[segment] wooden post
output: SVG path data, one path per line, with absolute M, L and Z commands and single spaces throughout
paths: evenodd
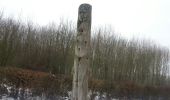
M 77 34 L 76 38 L 75 53 L 74 63 L 73 78 L 73 83 L 72 100 L 86 100 L 88 99 L 87 94 L 88 96 L 88 69 L 90 65 L 89 60 L 90 43 L 91 33 L 91 16 L 92 6 L 88 4 L 81 4 L 79 7 L 78 15 L 77 28 Z

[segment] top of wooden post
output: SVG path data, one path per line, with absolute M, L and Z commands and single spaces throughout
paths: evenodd
M 81 4 L 79 7 L 79 9 L 78 14 L 79 12 L 78 20 L 82 22 L 86 22 L 86 21 L 91 23 L 91 16 L 92 6 L 90 4 L 84 3 L 85 4 Z M 90 18 L 90 19 L 89 20 L 89 18 Z
M 79 7 L 79 12 L 86 12 L 91 11 L 92 7 L 90 4 L 84 3 L 85 4 L 81 4 Z

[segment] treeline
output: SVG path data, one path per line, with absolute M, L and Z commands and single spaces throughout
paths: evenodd
M 121 81 L 130 81 L 128 80 L 135 82 L 145 85 L 162 85 L 169 84 L 165 81 L 167 80 L 167 76 L 169 72 L 169 50 L 165 48 L 163 48 L 153 43 L 152 41 L 132 39 L 133 40 L 126 40 L 119 36 L 112 36 L 104 35 L 110 32 L 104 31 L 98 31 L 97 34 L 92 42 L 92 53 L 93 57 L 92 58 L 93 76 L 94 76 L 100 79 L 106 79 L 112 81 L 110 82 Z
M 26 24 L 11 18 L 4 18 L 2 15 L 0 18 L 0 67 L 13 66 L 22 68 L 35 70 L 49 72 L 55 74 L 63 74 L 70 75 L 72 74 L 72 70 L 74 58 L 74 45 L 75 41 L 76 29 L 74 24 L 68 22 L 66 23 L 62 22 L 58 25 L 39 26 L 29 23 Z M 131 81 L 135 82 L 139 84 L 150 85 L 168 85 L 169 81 L 169 75 L 168 77 L 169 69 L 169 50 L 155 44 L 150 41 L 144 40 L 136 40 L 138 39 L 127 40 L 115 34 L 114 32 L 103 29 L 98 29 L 92 33 L 91 44 L 91 67 L 89 70 L 90 74 L 89 75 L 90 78 L 107 80 L 109 84 L 110 83 L 122 81 Z

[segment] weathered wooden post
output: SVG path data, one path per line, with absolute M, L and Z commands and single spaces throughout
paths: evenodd
M 76 40 L 75 51 L 74 66 L 73 83 L 72 100 L 86 100 L 89 98 L 87 97 L 88 91 L 88 69 L 90 65 L 89 60 L 90 43 L 91 31 L 91 16 L 92 6 L 88 4 L 81 4 L 79 7 L 78 15 L 77 28 L 77 33 Z

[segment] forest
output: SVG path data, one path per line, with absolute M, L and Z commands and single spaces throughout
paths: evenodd
M 5 91 L 3 84 L 7 84 L 10 86 L 14 86 L 17 92 L 21 87 L 24 89 L 28 88 L 34 90 L 36 96 L 45 92 L 46 95 L 50 97 L 52 95 L 59 93 L 62 95 L 66 95 L 66 92 L 71 90 L 72 86 L 72 79 L 75 50 L 75 45 L 76 25 L 70 21 L 64 20 L 57 24 L 51 24 L 44 26 L 37 25 L 31 22 L 26 23 L 20 20 L 16 20 L 10 17 L 6 18 L 1 13 L 0 18 L 0 85 L 0 95 Z M 148 96 L 161 96 L 169 98 L 170 88 L 170 58 L 169 49 L 157 44 L 151 40 L 142 39 L 134 38 L 129 40 L 118 34 L 113 31 L 104 27 L 102 28 L 96 28 L 92 30 L 91 41 L 90 59 L 89 78 L 89 88 L 94 94 L 98 91 L 104 93 L 104 92 L 108 93 L 108 96 L 118 97 L 131 96 L 135 97 Z M 13 96 L 17 95 L 16 91 Z

